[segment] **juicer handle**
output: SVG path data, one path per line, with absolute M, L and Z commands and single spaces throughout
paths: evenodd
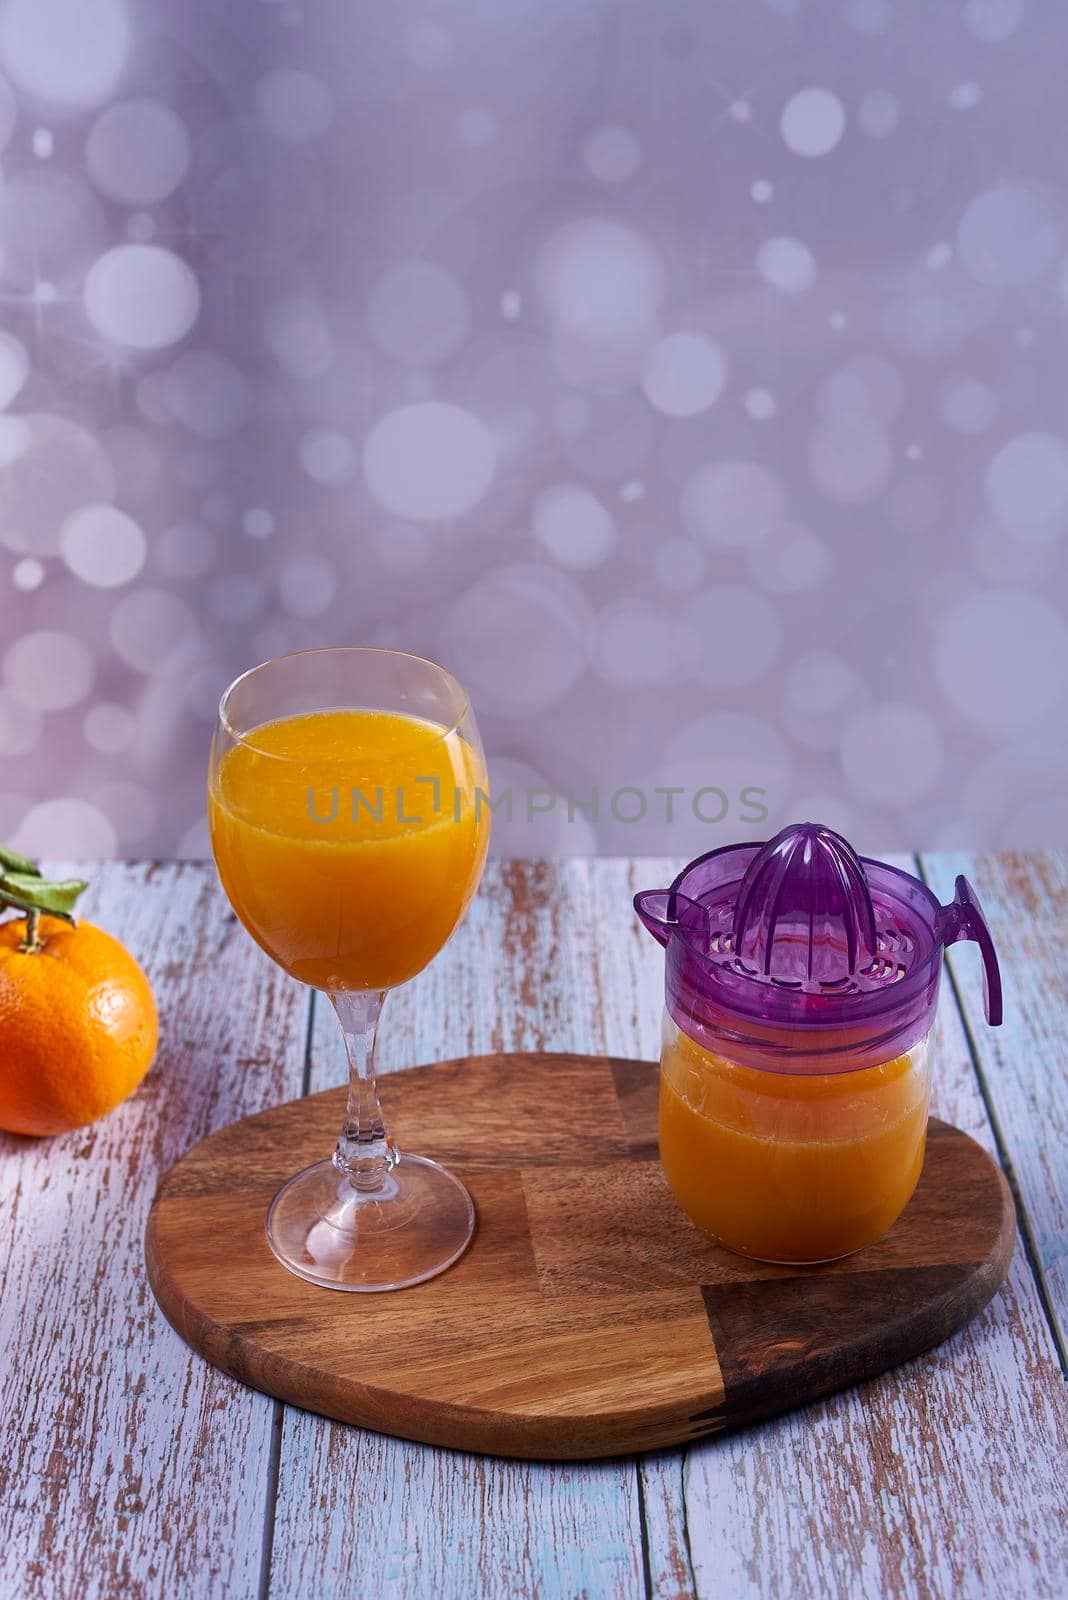
M 938 927 L 944 945 L 948 946 L 960 940 L 974 940 L 979 946 L 983 964 L 983 991 L 986 1020 L 990 1026 L 1000 1026 L 1003 1020 L 1003 1001 L 1001 975 L 994 945 L 978 896 L 965 876 L 959 875 L 955 881 L 955 897 L 952 903 L 940 909 Z
M 673 931 L 686 919 L 691 925 L 695 921 L 707 933 L 707 911 L 705 907 L 677 891 L 671 890 L 642 891 L 634 897 L 633 903 L 635 911 L 643 925 L 661 945 L 666 947 Z

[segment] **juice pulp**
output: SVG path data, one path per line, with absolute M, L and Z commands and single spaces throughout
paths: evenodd
M 223 888 L 245 927 L 272 958 L 301 981 L 322 989 L 386 989 L 410 979 L 430 961 L 454 931 L 478 884 L 488 844 L 490 819 L 484 767 L 479 754 L 459 733 L 415 717 L 378 711 L 337 710 L 291 716 L 264 724 L 230 747 L 214 767 L 208 797 L 212 845 Z
M 661 1163 L 678 1203 L 698 1226 L 735 1252 L 767 1261 L 809 1263 L 845 1256 L 878 1238 L 893 1224 L 913 1194 L 923 1165 L 929 1092 L 926 1040 L 907 1054 L 875 1066 L 832 1074 L 806 1075 L 773 1072 L 734 1064 L 703 1049 L 667 1020 L 661 1064 L 659 1126 Z

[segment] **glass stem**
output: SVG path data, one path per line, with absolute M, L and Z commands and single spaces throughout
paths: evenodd
M 378 1023 L 386 991 L 347 991 L 331 993 L 330 997 L 342 1028 L 349 1068 L 349 1083 L 346 1115 L 333 1158 L 334 1165 L 361 1192 L 371 1193 L 382 1188 L 400 1157 L 386 1131 L 377 1091 L 375 1071 L 375 1047 Z

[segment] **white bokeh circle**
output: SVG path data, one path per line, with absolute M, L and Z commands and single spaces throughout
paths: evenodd
M 116 755 L 128 750 L 134 742 L 137 732 L 137 719 L 127 707 L 117 703 L 104 701 L 92 706 L 87 712 L 83 721 L 83 733 L 87 744 L 99 754 Z
M 463 345 L 470 331 L 471 315 L 467 295 L 455 276 L 437 263 L 416 257 L 395 263 L 376 281 L 369 296 L 367 318 L 371 334 L 387 353 L 410 366 L 421 368 L 445 360 Z
M 936 723 L 925 710 L 902 702 L 887 702 L 858 712 L 842 730 L 841 757 L 843 773 L 851 791 L 867 801 L 889 810 L 901 810 L 914 804 L 929 792 L 939 776 L 943 758 L 942 740 Z
M 3 243 L 2 268 L 7 294 L 17 289 L 23 305 L 31 309 L 38 332 L 47 334 L 52 318 L 61 319 L 66 313 L 66 302 L 77 294 L 87 269 L 108 241 L 109 230 L 102 206 L 87 186 L 54 165 L 39 165 L 5 173 L 0 192 L 0 239 Z
M 827 88 L 809 87 L 795 93 L 787 102 L 781 115 L 780 130 L 784 142 L 790 151 L 805 158 L 817 158 L 826 155 L 839 144 L 845 128 L 845 110 L 839 97 Z
M 678 332 L 656 340 L 645 358 L 642 383 L 646 396 L 655 410 L 672 417 L 690 417 L 706 411 L 719 399 L 727 379 L 727 361 L 721 346 L 703 334 L 692 332 Z
M 993 288 L 1016 287 L 1031 283 L 1053 265 L 1064 243 L 1065 231 L 1061 209 L 1048 192 L 1035 184 L 1003 183 L 977 196 L 964 211 L 958 224 L 956 239 L 959 258 L 966 271 L 978 284 Z
M 672 611 L 662 612 L 642 598 L 620 600 L 609 605 L 597 616 L 594 649 L 594 667 L 604 681 L 621 688 L 665 686 L 683 681 L 694 673 L 700 657 L 700 644 L 693 631 L 680 622 Z
M 112 94 L 125 70 L 132 43 L 130 17 L 125 0 L 8 0 L 0 13 L 0 61 L 17 85 L 31 95 L 54 106 L 76 110 L 100 104 Z
M 79 509 L 65 520 L 60 533 L 60 547 L 63 558 L 69 570 L 91 587 L 102 588 L 118 587 L 132 580 L 142 570 L 146 555 L 146 539 L 138 523 L 127 514 L 110 505 L 90 505 Z
M 191 432 L 205 439 L 221 439 L 231 436 L 245 426 L 252 409 L 252 390 L 245 376 L 230 359 L 212 350 L 184 350 L 162 376 L 161 398 L 166 405 L 171 418 L 178 421 Z
M 151 677 L 165 677 L 187 671 L 200 652 L 199 628 L 192 610 L 180 597 L 163 590 L 149 588 L 132 592 L 119 601 L 112 613 L 109 630 L 112 646 L 117 656 L 134 671 Z
M 67 517 L 88 503 L 108 503 L 115 494 L 115 475 L 111 460 L 99 441 L 86 428 L 66 417 L 47 413 L 30 413 L 22 416 L 0 418 L 11 436 L 0 435 L 0 541 L 16 553 L 38 556 L 58 554 L 60 531 Z
M 791 754 L 779 731 L 769 722 L 747 714 L 731 711 L 707 712 L 677 727 L 667 742 L 656 779 L 660 784 L 681 786 L 687 793 L 676 798 L 677 813 L 692 812 L 693 797 L 704 786 L 716 786 L 728 797 L 729 811 L 723 822 L 723 835 L 710 835 L 707 825 L 702 832 L 712 843 L 735 840 L 745 831 L 759 838 L 767 837 L 765 825 L 738 826 L 743 791 L 763 791 L 763 796 L 750 794 L 750 801 L 761 801 L 776 818 L 785 798 L 792 772 Z M 714 798 L 708 796 L 708 805 L 715 805 Z
M 586 669 L 592 644 L 593 616 L 587 599 L 575 581 L 554 567 L 522 565 L 502 567 L 478 579 L 449 609 L 442 628 L 442 659 L 459 674 L 481 710 L 493 715 L 526 715 L 543 711 L 560 702 Z
M 810 530 L 802 525 L 786 522 L 778 525 L 766 542 L 749 551 L 748 564 L 754 578 L 767 592 L 783 594 L 797 593 L 818 587 L 828 581 L 833 571 L 833 561 L 828 546 Z
M 996 43 L 1008 38 L 1018 27 L 1024 14 L 1024 0 L 966 0 L 963 13 L 966 25 L 976 38 L 988 43 Z
M 295 557 L 283 566 L 279 579 L 279 591 L 283 609 L 290 615 L 303 619 L 312 619 L 320 616 L 328 610 L 336 595 L 337 583 L 332 567 L 321 557 L 309 554 Z
M 0 409 L 6 408 L 17 397 L 30 373 L 30 359 L 24 345 L 15 335 L 5 330 L 0 332 Z
M 801 293 L 810 288 L 815 281 L 817 273 L 816 263 L 813 254 L 803 242 L 794 237 L 780 236 L 768 239 L 759 246 L 755 263 L 757 272 L 769 286 L 783 293 L 792 294 Z
M 152 552 L 154 565 L 163 576 L 173 580 L 188 580 L 197 578 L 209 571 L 216 558 L 216 542 L 209 530 L 200 522 L 181 522 L 170 525 L 154 540 Z
M 942 414 L 947 424 L 956 432 L 967 435 L 980 434 L 991 426 L 997 417 L 999 407 L 996 391 L 989 385 L 977 379 L 962 378 L 952 382 L 946 391 L 943 399 Z
M 1010 440 L 997 451 L 987 466 L 985 485 L 988 505 L 1000 523 L 1020 538 L 1042 540 L 1055 538 L 1063 533 L 1068 522 L 1068 441 L 1057 435 L 1036 432 L 1021 434 Z
M 276 525 L 273 513 L 264 507 L 249 507 L 242 515 L 241 523 L 244 533 L 251 538 L 262 539 L 268 538 L 274 531 Z
M 617 538 L 615 522 L 611 513 L 594 493 L 583 485 L 564 483 L 544 489 L 535 499 L 532 516 L 535 537 L 545 550 L 564 567 L 576 570 L 592 570 L 607 560 L 615 547 Z
M 875 357 L 857 357 L 840 368 L 820 386 L 816 398 L 817 408 L 822 415 L 848 414 L 863 410 L 882 423 L 890 423 L 898 416 L 904 403 L 905 387 L 900 371 L 888 361 Z
M 23 592 L 31 592 L 39 588 L 44 581 L 46 574 L 46 570 L 43 563 L 34 557 L 24 557 L 16 562 L 12 570 L 12 581 L 15 588 Z
M 800 656 L 791 666 L 786 677 L 783 701 L 783 725 L 792 739 L 810 749 L 825 751 L 838 747 L 844 725 L 858 712 L 869 704 L 871 697 L 858 673 L 843 657 L 830 651 L 818 650 Z
M 309 430 L 300 440 L 298 450 L 301 465 L 308 476 L 315 482 L 325 486 L 336 486 L 348 482 L 352 476 L 355 464 L 355 454 L 348 438 L 334 430 L 320 427 Z
M 39 629 L 24 634 L 9 646 L 3 657 L 3 677 L 6 687 L 24 704 L 38 711 L 55 711 L 68 709 L 83 700 L 92 687 L 95 675 L 95 664 L 87 645 L 77 635 L 53 629 Z
M 1047 825 L 1032 838 L 1020 837 L 1037 808 L 1050 805 L 1063 806 L 1063 796 L 1068 780 L 1068 749 L 1038 734 L 1008 742 L 973 767 L 962 789 L 961 808 L 978 843 L 988 845 L 1014 836 L 1012 848 L 1040 848 L 1059 835 L 1057 825 Z
M 106 859 L 114 856 L 118 848 L 118 838 L 113 824 L 100 808 L 83 798 L 74 795 L 57 797 L 35 803 L 23 819 L 12 841 L 13 847 L 32 857 L 55 856 L 77 859 Z
M 727 460 L 707 464 L 697 469 L 686 482 L 682 496 L 682 515 L 688 531 L 711 546 L 747 548 L 762 544 L 786 517 L 786 496 L 781 484 L 768 468 L 748 460 Z
M 430 522 L 450 520 L 472 509 L 489 490 L 495 473 L 496 453 L 493 437 L 472 412 L 451 403 L 428 401 L 398 408 L 388 413 L 373 426 L 365 442 L 363 462 L 366 484 L 377 501 L 399 518 Z
M 28 421 L 24 416 L 0 415 L 0 466 L 8 468 L 27 455 L 32 441 L 32 432 Z M 13 548 L 19 548 L 4 534 L 3 541 Z
M 818 424 L 811 437 L 809 448 L 809 465 L 812 477 L 823 494 L 834 501 L 846 504 L 862 503 L 877 497 L 890 482 L 893 468 L 893 453 L 889 435 L 879 421 L 865 412 L 835 414 Z
M 743 405 L 747 415 L 753 420 L 759 422 L 770 421 L 777 413 L 777 403 L 773 394 L 763 387 L 756 386 L 747 390 L 743 398 Z
M 588 135 L 583 147 L 583 158 L 587 169 L 592 176 L 605 183 L 623 183 L 635 174 L 640 163 L 641 153 L 637 139 L 627 129 L 613 125 L 606 125 L 596 129 Z
M 307 296 L 294 294 L 282 297 L 273 303 L 267 311 L 264 328 L 267 345 L 279 366 L 291 377 L 307 380 L 321 376 L 331 368 L 334 356 L 333 342 L 326 318 L 320 306 Z
M 497 808 L 493 818 L 494 850 L 503 857 L 550 859 L 594 856 L 597 851 L 598 841 L 596 828 L 587 811 L 578 808 L 590 793 L 576 787 L 570 807 L 568 794 L 541 771 L 526 762 L 507 757 L 491 755 L 488 762 L 490 788 Z M 509 797 L 511 801 L 510 809 L 504 804 Z M 546 803 L 550 795 L 554 803 Z
M 1001 588 L 970 595 L 949 606 L 939 620 L 935 643 L 935 667 L 938 681 L 951 704 L 987 734 L 1007 734 L 1043 723 L 1061 706 L 1068 691 L 1068 625 L 1046 598 L 1018 588 Z
M 947 102 L 951 109 L 960 110 L 972 109 L 982 102 L 983 94 L 982 87 L 977 83 L 969 80 L 956 85 L 949 91 Z
M 111 199 L 127 206 L 154 205 L 170 196 L 186 176 L 190 163 L 191 147 L 187 126 L 169 106 L 152 99 L 132 99 L 113 104 L 102 112 L 91 127 L 86 144 L 86 166 L 96 186 Z
M 96 332 L 120 345 L 139 350 L 158 350 L 179 342 L 196 322 L 200 307 L 200 291 L 196 277 L 187 263 L 173 252 L 160 246 L 128 243 L 115 246 L 96 259 L 86 276 L 84 294 L 86 312 Z
M 537 281 L 542 298 L 553 317 L 565 328 L 591 341 L 612 340 L 648 328 L 654 320 L 665 291 L 666 275 L 663 260 L 654 245 L 643 235 L 621 223 L 599 218 L 589 218 L 566 223 L 548 238 L 537 260 Z
M 971 533 L 971 551 L 976 569 L 991 586 L 998 587 L 1008 585 L 1021 588 L 1046 589 L 1055 577 L 1060 555 L 1057 541 L 1049 537 L 1021 536 L 1017 530 L 1010 530 L 1008 538 L 1005 527 L 992 518 L 981 518 Z M 937 605 L 932 612 L 937 620 Z
M 863 35 L 870 37 L 876 37 L 888 31 L 893 23 L 895 14 L 890 0 L 845 0 L 843 15 L 847 25 Z

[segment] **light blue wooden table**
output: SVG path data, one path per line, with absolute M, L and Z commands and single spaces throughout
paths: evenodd
M 908 1367 L 775 1422 L 676 1452 L 590 1464 L 544 1466 L 451 1454 L 337 1425 L 242 1388 L 192 1355 L 162 1319 L 147 1288 L 140 1240 L 159 1174 L 210 1129 L 343 1077 L 331 1018 L 266 959 L 231 918 L 206 864 L 108 865 L 97 870 L 82 913 L 121 936 L 146 964 L 161 1004 L 163 1035 L 158 1063 L 135 1098 L 99 1125 L 45 1144 L 0 1135 L 0 1597 L 4 1600 L 115 1597 L 371 1597 L 460 1600 L 542 1597 L 787 1597 L 792 1600 L 1062 1596 L 1068 1591 L 1068 1407 L 1062 1369 L 1068 1313 L 1068 1208 L 1065 1189 L 1068 954 L 1068 861 L 1061 856 L 924 857 L 921 870 L 944 901 L 961 869 L 977 884 L 1001 951 L 1006 980 L 1006 1026 L 993 1033 L 982 1022 L 979 964 L 972 946 L 954 950 L 940 1013 L 934 1108 L 998 1154 L 1018 1196 L 1020 1235 L 1008 1287 L 967 1331 Z M 570 1049 L 656 1056 L 663 963 L 628 911 L 634 889 L 667 883 L 678 863 L 492 864 L 468 922 L 434 965 L 390 1002 L 382 1045 L 385 1068 L 497 1049 Z

